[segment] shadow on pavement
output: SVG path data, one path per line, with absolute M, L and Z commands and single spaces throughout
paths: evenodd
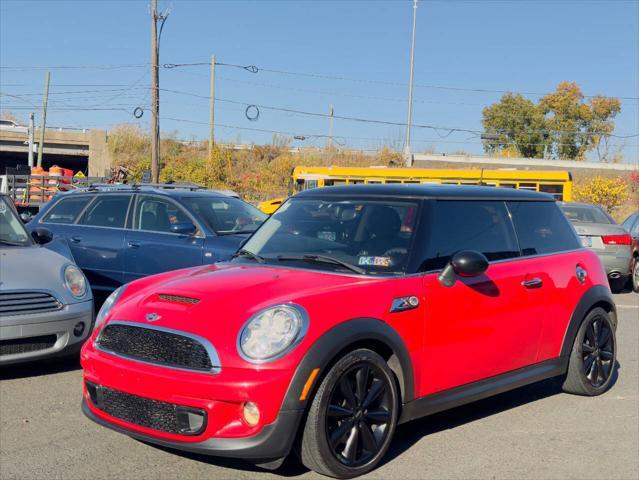
M 0 380 L 8 380 L 20 378 L 27 378 L 58 373 L 62 373 L 75 370 L 79 370 L 81 367 L 79 361 L 79 354 L 72 358 L 43 360 L 35 361 L 23 364 L 11 365 L 0 367 Z
M 538 400 L 562 393 L 560 378 L 553 378 L 476 402 L 426 417 L 401 425 L 397 429 L 389 450 L 380 464 L 381 466 L 391 461 L 409 449 L 416 443 L 424 437 L 445 430 L 452 429 L 471 422 L 519 407 Z M 246 461 L 241 460 L 193 454 L 160 447 L 155 447 L 196 461 L 231 469 L 235 469 L 257 473 L 266 471 Z M 294 453 L 291 453 L 282 466 L 272 473 L 286 477 L 299 476 L 309 471 L 297 459 Z M 613 375 L 612 389 L 618 378 L 620 366 L 617 361 Z

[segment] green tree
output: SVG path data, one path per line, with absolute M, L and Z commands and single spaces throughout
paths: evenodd
M 518 94 L 506 93 L 499 102 L 484 108 L 482 122 L 485 134 L 483 140 L 485 151 L 492 154 L 498 154 L 505 151 L 511 151 L 514 147 L 521 156 L 535 158 L 543 158 L 545 147 L 549 146 L 550 140 L 546 131 L 544 115 L 540 108 L 531 101 Z
M 608 140 L 616 127 L 612 119 L 622 110 L 619 98 L 596 96 L 586 100 L 579 86 L 574 82 L 560 82 L 555 91 L 542 97 L 537 104 L 519 94 L 506 93 L 497 103 L 484 108 L 482 122 L 484 129 L 483 141 L 485 151 L 492 154 L 498 154 L 516 149 L 519 154 L 526 157 L 540 158 L 547 154 L 557 158 L 583 160 L 588 152 L 595 149 L 601 161 L 615 160 L 614 153 L 610 150 Z

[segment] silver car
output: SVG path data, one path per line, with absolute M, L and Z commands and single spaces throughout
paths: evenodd
M 597 206 L 583 203 L 560 203 L 561 207 L 567 217 L 572 223 L 581 240 L 583 246 L 590 248 L 596 252 L 601 260 L 608 276 L 609 281 L 612 291 L 618 291 L 623 290 L 629 278 L 632 252 L 632 241 L 628 232 L 621 226 L 616 224 L 614 220 L 604 210 Z
M 30 236 L 20 220 L 11 200 L 5 195 L 0 195 L 0 366 L 48 357 L 75 355 L 93 327 L 93 300 L 91 291 L 83 274 L 73 261 L 67 245 L 53 240 L 50 231 L 40 229 Z M 43 243 L 49 243 L 46 249 Z

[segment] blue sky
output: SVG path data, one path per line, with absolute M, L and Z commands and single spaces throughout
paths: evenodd
M 270 142 L 274 134 L 246 129 L 282 131 L 309 137 L 303 141 L 292 141 L 293 145 L 323 145 L 328 131 L 328 118 L 264 109 L 256 122 L 244 117 L 247 103 L 327 114 L 331 103 L 337 115 L 405 123 L 412 8 L 412 1 L 203 1 L 159 0 L 160 9 L 171 8 L 161 40 L 161 63 L 206 63 L 214 53 L 218 62 L 289 72 L 311 73 L 353 79 L 357 81 L 286 74 L 261 70 L 255 73 L 229 66 L 217 66 L 216 97 L 240 103 L 216 102 L 216 119 L 218 140 L 241 142 Z M 415 128 L 413 150 L 482 152 L 476 133 L 449 131 L 449 127 L 481 131 L 481 109 L 500 98 L 501 94 L 464 89 L 551 92 L 561 80 L 576 80 L 586 94 L 636 97 L 622 102 L 622 112 L 617 118 L 617 135 L 638 134 L 639 128 L 639 1 L 611 0 L 424 0 L 419 2 L 415 64 L 414 123 L 442 127 L 438 130 Z M 148 129 L 150 118 L 148 109 L 139 121 L 132 116 L 134 107 L 149 105 L 150 18 L 148 1 L 0 1 L 0 107 L 26 118 L 33 109 L 39 122 L 45 69 L 40 66 L 84 68 L 53 68 L 48 125 L 105 129 L 117 123 L 134 123 Z M 161 92 L 161 129 L 183 138 L 208 138 L 209 67 L 205 65 L 160 70 L 161 88 L 185 93 Z M 371 124 L 335 119 L 336 142 L 363 149 L 402 145 L 405 129 L 400 126 Z M 639 137 L 611 141 L 624 150 L 627 160 L 639 159 Z

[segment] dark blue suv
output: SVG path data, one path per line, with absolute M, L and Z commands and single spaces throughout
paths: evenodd
M 95 293 L 108 293 L 123 284 L 144 276 L 171 270 L 216 262 L 227 259 L 237 250 L 241 242 L 261 224 L 267 216 L 231 192 L 212 191 L 190 186 L 169 185 L 161 186 L 146 186 L 142 184 L 92 187 L 56 195 L 26 226 L 31 231 L 43 226 L 52 231 L 55 237 L 61 237 L 67 240 L 77 264 L 84 272 Z

